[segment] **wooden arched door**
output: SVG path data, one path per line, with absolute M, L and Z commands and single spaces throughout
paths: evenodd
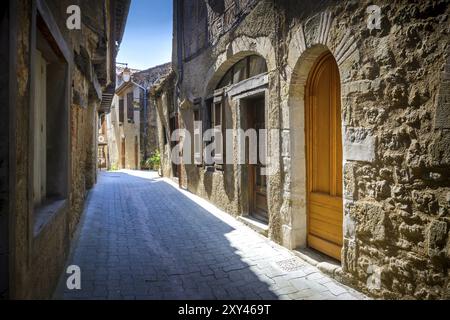
M 308 232 L 307 241 L 309 246 L 339 260 L 343 241 L 342 225 L 343 220 L 342 181 L 342 146 L 341 123 L 340 90 L 340 84 L 339 71 L 335 60 L 331 53 L 327 52 L 318 58 L 309 75 L 305 91 L 306 113 L 307 186 L 307 200 Z

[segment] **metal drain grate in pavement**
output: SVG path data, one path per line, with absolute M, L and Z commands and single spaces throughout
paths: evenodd
M 276 262 L 277 266 L 286 272 L 293 272 L 301 269 L 304 265 L 299 260 L 295 258 L 290 258 L 292 259 L 283 260 Z

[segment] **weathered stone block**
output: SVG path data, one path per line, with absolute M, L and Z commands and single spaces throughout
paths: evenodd
M 366 129 L 362 128 L 348 128 L 345 135 L 344 146 L 344 159 L 349 160 L 369 162 L 374 162 L 376 158 L 375 152 L 376 142 L 376 138 L 369 133 Z
M 344 246 L 342 252 L 342 257 L 343 271 L 346 272 L 352 273 L 356 273 L 357 269 L 358 249 L 358 247 L 356 241 L 344 238 Z
M 390 185 L 387 180 L 383 180 L 381 181 L 377 181 L 375 187 L 375 198 L 378 200 L 382 200 L 387 198 L 390 197 L 391 193 L 391 189 Z
M 286 157 L 290 156 L 290 130 L 284 130 L 281 132 L 282 144 L 282 154 L 280 154 L 284 157 Z
M 382 242 L 386 241 L 387 235 L 387 214 L 384 209 L 380 205 L 374 204 L 366 204 L 366 209 L 365 214 L 358 219 L 358 223 L 356 227 L 356 235 L 359 237 L 366 238 L 376 242 Z
M 353 239 L 355 238 L 355 221 L 351 216 L 350 214 L 346 213 L 345 215 L 344 213 L 343 224 L 344 235 L 346 238 Z
M 320 15 L 318 14 L 311 18 L 306 21 L 304 25 L 304 33 L 306 45 L 307 47 L 311 47 L 312 45 L 316 43 L 317 37 L 319 31 L 320 21 Z
M 360 80 L 349 82 L 343 85 L 342 90 L 342 95 L 345 96 L 355 93 L 358 93 L 365 94 L 369 92 L 371 88 L 372 81 L 367 79 L 365 80 Z M 376 86 L 379 86 L 379 80 L 376 84 Z
M 439 204 L 434 193 L 431 191 L 419 191 L 413 190 L 412 195 L 413 203 L 415 207 L 415 209 L 427 214 L 438 214 Z
M 399 226 L 399 230 L 402 235 L 409 241 L 416 243 L 423 241 L 423 226 L 421 225 L 416 224 L 412 225 L 409 225 L 404 222 Z
M 443 130 L 440 135 L 435 137 L 435 141 L 430 147 L 430 153 L 432 157 L 434 164 L 439 165 L 443 165 L 450 166 L 450 130 Z M 450 112 L 450 105 L 449 110 Z
M 344 198 L 347 199 L 352 200 L 356 200 L 357 198 L 357 188 L 356 184 L 355 167 L 355 163 L 350 162 L 346 162 L 344 166 Z
M 441 129 L 450 129 L 450 95 L 446 94 L 438 94 L 436 97 L 436 101 L 435 106 L 436 110 L 435 117 L 435 127 Z

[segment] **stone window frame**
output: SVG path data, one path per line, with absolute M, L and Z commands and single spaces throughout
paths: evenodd
M 258 91 L 261 85 L 267 85 L 268 81 L 268 67 L 266 59 L 260 55 L 255 53 L 253 53 L 243 57 L 232 64 L 223 74 L 217 84 L 213 93 L 205 98 L 205 106 L 204 119 L 209 116 L 208 129 L 216 127 L 222 132 L 222 152 L 219 156 L 213 155 L 214 163 L 211 165 L 206 165 L 203 158 L 203 163 L 207 172 L 212 172 L 217 170 L 224 172 L 224 165 L 223 163 L 226 158 L 226 125 L 227 119 L 225 111 L 228 98 L 241 94 L 246 91 Z M 252 59 L 258 59 L 259 62 L 264 62 L 264 67 L 261 72 L 253 74 L 251 72 L 251 63 Z M 245 62 L 245 74 L 242 79 L 236 82 L 235 79 L 235 68 Z M 215 122 L 216 114 L 215 110 L 220 104 L 221 124 L 216 126 Z M 224 80 L 228 75 L 230 78 L 230 83 L 224 85 Z
M 33 242 L 30 240 L 36 238 L 46 226 L 50 224 L 56 217 L 67 210 L 70 181 L 70 140 L 70 121 L 71 73 L 73 66 L 72 54 L 51 12 L 43 0 L 35 0 L 32 5 L 32 12 L 30 36 L 30 74 L 34 75 L 36 71 L 36 63 L 34 51 L 43 45 L 50 49 L 57 59 L 53 62 L 55 70 L 51 76 L 47 75 L 48 83 L 46 105 L 54 112 L 47 112 L 47 117 L 52 127 L 46 129 L 52 134 L 47 134 L 51 140 L 50 144 L 54 150 L 46 154 L 51 156 L 47 161 L 47 166 L 52 168 L 52 174 L 48 175 L 46 202 L 35 208 L 31 197 L 28 204 L 29 220 L 28 227 L 29 233 L 34 237 L 28 237 L 30 250 Z M 30 81 L 30 114 L 28 126 L 29 130 L 29 141 L 32 141 L 35 130 L 35 110 L 34 106 L 35 94 L 35 82 Z M 31 181 L 28 185 L 28 194 L 33 194 L 33 181 L 34 171 L 32 163 L 34 162 L 34 144 L 30 143 L 27 150 L 29 156 L 28 175 Z M 54 76 L 57 82 L 48 78 Z M 48 92 L 53 92 L 50 96 Z

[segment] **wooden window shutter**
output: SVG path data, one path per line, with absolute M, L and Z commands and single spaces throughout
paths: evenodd
M 198 165 L 202 164 L 202 147 L 203 143 L 202 138 L 202 123 L 199 119 L 195 119 L 197 117 L 194 117 L 194 160 L 194 164 Z
M 119 123 L 123 123 L 124 121 L 124 99 L 120 99 L 119 102 Z
M 217 165 L 223 165 L 224 153 L 224 110 L 223 103 L 224 105 L 223 91 L 221 90 L 214 94 L 213 110 L 214 128 L 215 133 L 214 134 L 215 147 L 214 160 Z

